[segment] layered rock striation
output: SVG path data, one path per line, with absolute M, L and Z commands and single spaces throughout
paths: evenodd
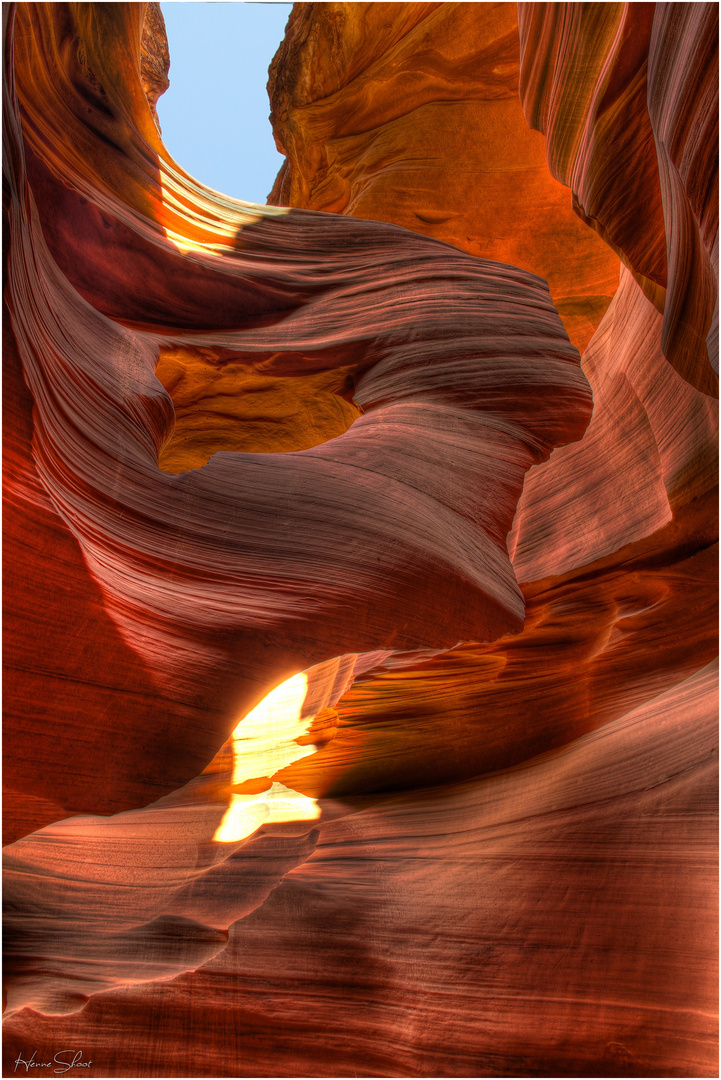
M 90 711 L 67 721 L 54 751 L 65 754 L 77 740 L 103 750 L 81 792 L 54 769 L 38 778 L 38 728 L 18 716 L 12 766 L 31 773 L 35 792 L 71 808 L 107 811 L 123 799 L 126 774 L 175 787 L 197 775 L 244 712 L 285 676 L 332 655 L 393 649 L 446 649 L 461 640 L 491 640 L 522 626 L 523 604 L 505 548 L 526 469 L 546 458 L 554 445 L 580 437 L 590 418 L 591 394 L 543 282 L 517 269 L 480 261 L 452 248 L 381 223 L 360 223 L 341 217 L 234 207 L 236 230 L 176 240 L 193 188 L 167 161 L 139 83 L 117 92 L 99 122 L 115 140 L 91 141 L 85 93 L 66 94 L 61 78 L 36 72 L 46 38 L 73 41 L 66 8 L 29 9 L 16 13 L 14 68 L 19 109 L 7 121 L 17 141 L 18 196 L 10 202 L 10 316 L 35 414 L 27 468 L 76 542 L 116 629 L 163 693 L 184 702 L 184 722 L 161 706 L 154 718 L 130 710 L 107 716 L 100 732 Z M 319 444 L 299 453 L 274 453 L 267 434 L 246 454 L 226 453 L 223 436 L 210 426 L 202 458 L 159 469 L 177 415 L 172 396 L 155 375 L 180 353 L 185 372 L 199 349 L 218 376 L 241 365 L 252 382 L 243 398 L 226 382 L 238 406 L 232 425 L 245 432 L 271 395 L 293 382 L 314 419 Z M 102 61 L 109 73 L 122 66 L 132 35 L 117 9 L 81 9 L 74 31 L 89 38 L 84 55 L 108 38 Z M 81 159 L 59 139 L 44 147 L 66 110 L 91 150 Z M 206 413 L 203 377 L 191 373 L 180 421 Z M 319 377 L 334 391 L 346 433 L 318 401 Z M 93 182 L 103 174 L 102 211 L 89 197 Z M 62 70 L 70 45 L 51 54 L 48 65 Z
M 6 1073 L 31 1045 L 45 1061 L 62 1045 L 81 1045 L 99 1075 L 706 1075 L 715 1061 L 717 407 L 717 7 L 704 4 L 331 4 L 295 4 L 268 83 L 276 141 L 288 156 L 266 208 L 224 199 L 187 176 L 163 148 L 154 105 L 167 84 L 167 45 L 158 4 L 25 4 L 6 9 L 4 200 L 7 274 L 4 332 L 5 504 Z
M 579 224 L 564 189 L 546 166 L 544 141 L 526 122 L 519 97 L 520 45 L 515 4 L 327 4 L 322 11 L 313 4 L 295 3 L 284 39 L 271 68 L 271 115 L 278 147 L 287 157 L 268 201 L 391 222 L 440 239 L 482 258 L 490 257 L 525 268 L 547 280 L 572 343 L 583 350 L 616 289 L 619 265 L 609 250 Z

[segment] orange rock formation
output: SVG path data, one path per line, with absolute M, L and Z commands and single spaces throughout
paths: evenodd
M 545 140 L 527 125 L 518 94 L 520 53 L 516 4 L 428 3 L 424 4 L 330 3 L 321 8 L 311 3 L 295 3 L 285 37 L 270 69 L 272 117 L 278 147 L 288 156 L 268 200 L 275 205 L 298 206 L 391 222 L 447 242 L 480 257 L 512 263 L 545 278 L 572 342 L 583 351 L 618 285 L 618 263 L 608 248 L 582 227 L 562 184 L 555 181 L 546 164 Z
M 37 1047 L 37 1062 L 76 1044 L 100 1075 L 506 1075 L 701 1076 L 715 1069 L 717 408 L 717 6 L 709 4 L 295 4 L 269 83 L 274 129 L 287 158 L 266 208 L 230 201 L 199 186 L 166 154 L 154 108 L 167 83 L 167 46 L 158 4 L 8 5 L 4 93 L 7 307 L 4 325 L 6 941 L 5 1073 Z

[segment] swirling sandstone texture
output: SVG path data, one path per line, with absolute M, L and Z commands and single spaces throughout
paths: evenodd
M 285 37 L 271 67 L 271 103 L 276 142 L 287 158 L 268 200 L 273 204 L 305 207 L 395 223 L 447 242 L 475 255 L 512 263 L 545 278 L 572 343 L 584 350 L 618 284 L 618 260 L 580 223 L 562 186 L 547 169 L 544 140 L 526 124 L 518 94 L 520 53 L 516 5 L 508 3 L 326 3 L 320 11 L 314 4 L 299 3 L 293 7 Z
M 4 7 L 5 419 L 5 1073 L 74 1046 L 101 1076 L 699 1076 L 715 1072 L 717 397 L 717 7 L 711 4 L 296 4 L 270 74 L 271 119 L 287 159 L 266 208 L 224 199 L 187 176 L 163 148 L 154 105 L 167 85 L 168 53 L 158 4 L 27 4 Z

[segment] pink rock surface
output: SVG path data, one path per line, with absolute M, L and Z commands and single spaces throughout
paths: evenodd
M 120 816 L 114 882 L 85 887 L 105 932 L 98 935 L 85 916 L 86 901 L 67 906 L 51 935 L 40 908 L 37 912 L 36 964 L 61 987 L 75 950 L 75 985 L 82 986 L 82 972 L 119 979 L 166 977 L 182 966 L 197 968 L 170 981 L 93 996 L 80 1012 L 45 1018 L 41 1027 L 31 1011 L 9 1024 L 6 1061 L 32 1042 L 42 1060 L 56 1046 L 79 1046 L 107 1075 L 703 1075 L 713 1064 L 715 1029 L 705 1007 L 715 992 L 715 665 L 556 753 L 502 774 L 456 786 L 391 796 L 364 807 L 327 806 L 330 819 L 301 837 L 258 836 L 176 896 L 172 916 L 157 914 L 152 923 L 120 930 L 128 906 L 118 879 L 151 850 L 158 854 L 141 878 L 146 891 L 145 916 L 172 870 L 176 831 L 166 811 Z M 68 864 L 62 843 L 81 840 L 82 820 L 38 833 L 7 850 L 8 859 L 20 869 L 44 850 L 45 865 Z M 182 825 L 199 822 L 206 808 L 198 803 Z
M 616 249 L 664 316 L 662 343 L 664 354 L 685 379 L 703 392 L 718 396 L 717 329 L 711 332 L 717 292 L 718 256 L 712 254 L 718 228 L 718 164 L 714 149 L 718 140 L 718 7 L 713 4 L 519 4 L 519 26 L 522 50 L 520 92 L 528 123 L 546 133 L 548 162 L 553 175 L 571 187 L 577 212 Z

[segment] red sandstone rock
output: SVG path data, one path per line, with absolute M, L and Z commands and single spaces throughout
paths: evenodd
M 181 716 L 110 715 L 103 726 L 104 763 L 79 797 L 60 776 L 58 792 L 46 774 L 44 796 L 79 808 L 110 809 L 108 785 L 129 798 L 114 747 L 133 755 L 135 774 L 171 789 L 201 771 L 245 710 L 291 673 L 340 652 L 453 646 L 460 640 L 491 640 L 522 625 L 523 604 L 504 548 L 525 472 L 556 444 L 580 437 L 591 413 L 587 386 L 542 283 L 521 271 L 474 259 L 445 245 L 387 226 L 301 212 L 262 217 L 242 228 L 226 251 L 180 253 L 150 220 L 132 223 L 143 196 L 122 145 L 130 142 L 136 160 L 151 153 L 140 123 L 114 121 L 116 143 L 96 146 L 90 164 L 56 142 L 46 151 L 46 114 L 61 108 L 61 96 L 33 98 L 35 84 L 49 89 L 49 76 L 30 63 L 29 41 L 65 31 L 66 12 L 31 10 L 22 28 L 16 68 L 38 215 L 20 199 L 11 206 L 12 268 L 9 290 L 11 317 L 35 406 L 33 458 L 45 492 L 78 543 L 112 620 L 166 694 L 206 714 L 202 726 Z M 299 454 L 216 455 L 204 468 L 172 477 L 158 470 L 158 453 L 173 429 L 173 404 L 153 373 L 161 346 L 221 348 L 221 358 L 243 359 L 256 374 L 285 378 L 351 368 L 362 415 L 344 436 Z M 120 159 L 124 171 L 106 173 L 102 212 L 86 188 L 91 171 Z M 82 714 L 53 738 L 63 755 L 96 721 Z M 121 263 L 102 231 L 125 238 Z M 103 60 L 109 73 L 125 56 L 120 44 Z M 33 759 L 34 733 L 21 752 L 26 770 Z M 84 114 L 80 94 L 71 99 L 78 127 Z M 116 99 L 133 104 L 132 85 Z M 181 324 L 198 319 L 194 334 Z M 46 154 L 59 178 L 39 159 Z M 152 270 L 156 295 L 145 284 Z M 180 310 L 178 330 L 167 325 Z
M 540 169 L 540 134 L 521 128 L 515 7 L 490 5 L 298 5 L 272 73 L 277 129 L 289 140 L 282 200 L 371 219 L 238 206 L 200 188 L 166 157 L 153 116 L 166 65 L 156 5 L 21 5 L 15 17 L 15 59 L 7 68 L 8 214 L 11 221 L 6 335 L 6 690 L 10 836 L 5 1073 L 30 1044 L 50 1058 L 61 1044 L 82 1046 L 105 1075 L 697 1075 L 713 1072 L 715 1003 L 716 414 L 709 360 L 717 267 L 715 167 L 707 154 L 717 116 L 711 5 L 521 5 L 520 91 L 530 122 L 546 130 L 549 164 L 572 195 Z M 224 741 L 267 688 L 312 662 L 354 652 L 312 672 L 296 729 L 243 749 L 243 723 Z M 582 363 L 595 400 L 590 425 L 588 389 L 541 281 L 505 265 L 478 260 L 460 234 L 487 237 L 496 218 L 503 236 L 489 253 L 547 276 L 567 327 L 577 341 L 605 305 L 592 300 L 618 252 L 625 263 L 616 294 Z M 460 133 L 486 115 L 486 167 L 473 199 L 463 201 L 463 231 L 439 210 L 459 198 L 457 143 L 436 120 L 452 106 Z M 274 798 L 297 799 L 300 819 L 263 826 L 243 839 L 220 831 L 234 805 L 270 822 Z M 433 199 L 401 166 L 415 154 L 421 172 L 435 177 Z M 350 169 L 349 202 L 321 205 Z M 383 223 L 413 224 L 465 252 Z M 245 392 L 262 385 L 270 404 L 261 411 Z M 232 421 L 222 421 L 222 393 L 233 394 Z M 394 158 L 381 170 L 376 134 Z M 438 135 L 439 159 L 430 161 L 427 133 Z
M 548 164 L 554 176 L 571 187 L 579 214 L 617 250 L 664 316 L 663 352 L 684 378 L 704 392 L 718 395 L 718 379 L 708 357 L 717 357 L 718 343 L 707 345 L 718 289 L 718 259 L 711 253 L 718 229 L 718 164 L 714 149 L 718 140 L 718 7 L 712 4 L 639 4 L 519 4 L 519 25 L 522 53 L 520 91 L 528 123 L 547 134 Z
M 113 991 L 62 1005 L 74 1015 L 39 1017 L 28 1010 L 7 1023 L 6 1060 L 11 1061 L 30 1043 L 43 1054 L 58 1046 L 77 1046 L 108 1075 L 381 1075 L 699 1075 L 712 1067 L 715 1030 L 705 1008 L 716 992 L 714 920 L 708 918 L 717 882 L 715 863 L 715 672 L 706 668 L 672 690 L 559 752 L 499 775 L 428 791 L 392 795 L 365 808 L 354 806 L 304 837 L 259 836 L 178 895 L 171 915 L 140 927 L 77 939 L 84 932 L 67 920 L 56 938 L 37 936 L 42 972 L 69 970 L 62 953 L 73 943 L 78 987 L 92 970 L 123 977 L 116 957 L 147 985 Z M 147 861 L 149 837 L 166 857 L 175 832 L 153 825 L 153 807 L 135 816 L 139 856 Z M 151 903 L 169 864 L 159 859 L 143 876 Z M 163 973 L 203 964 L 168 983 L 147 982 L 153 964 Z M 105 911 L 113 886 L 94 893 Z M 16 847 L 43 845 L 41 832 Z M 282 874 L 283 882 L 258 906 Z M 128 857 L 132 836 L 119 849 Z

